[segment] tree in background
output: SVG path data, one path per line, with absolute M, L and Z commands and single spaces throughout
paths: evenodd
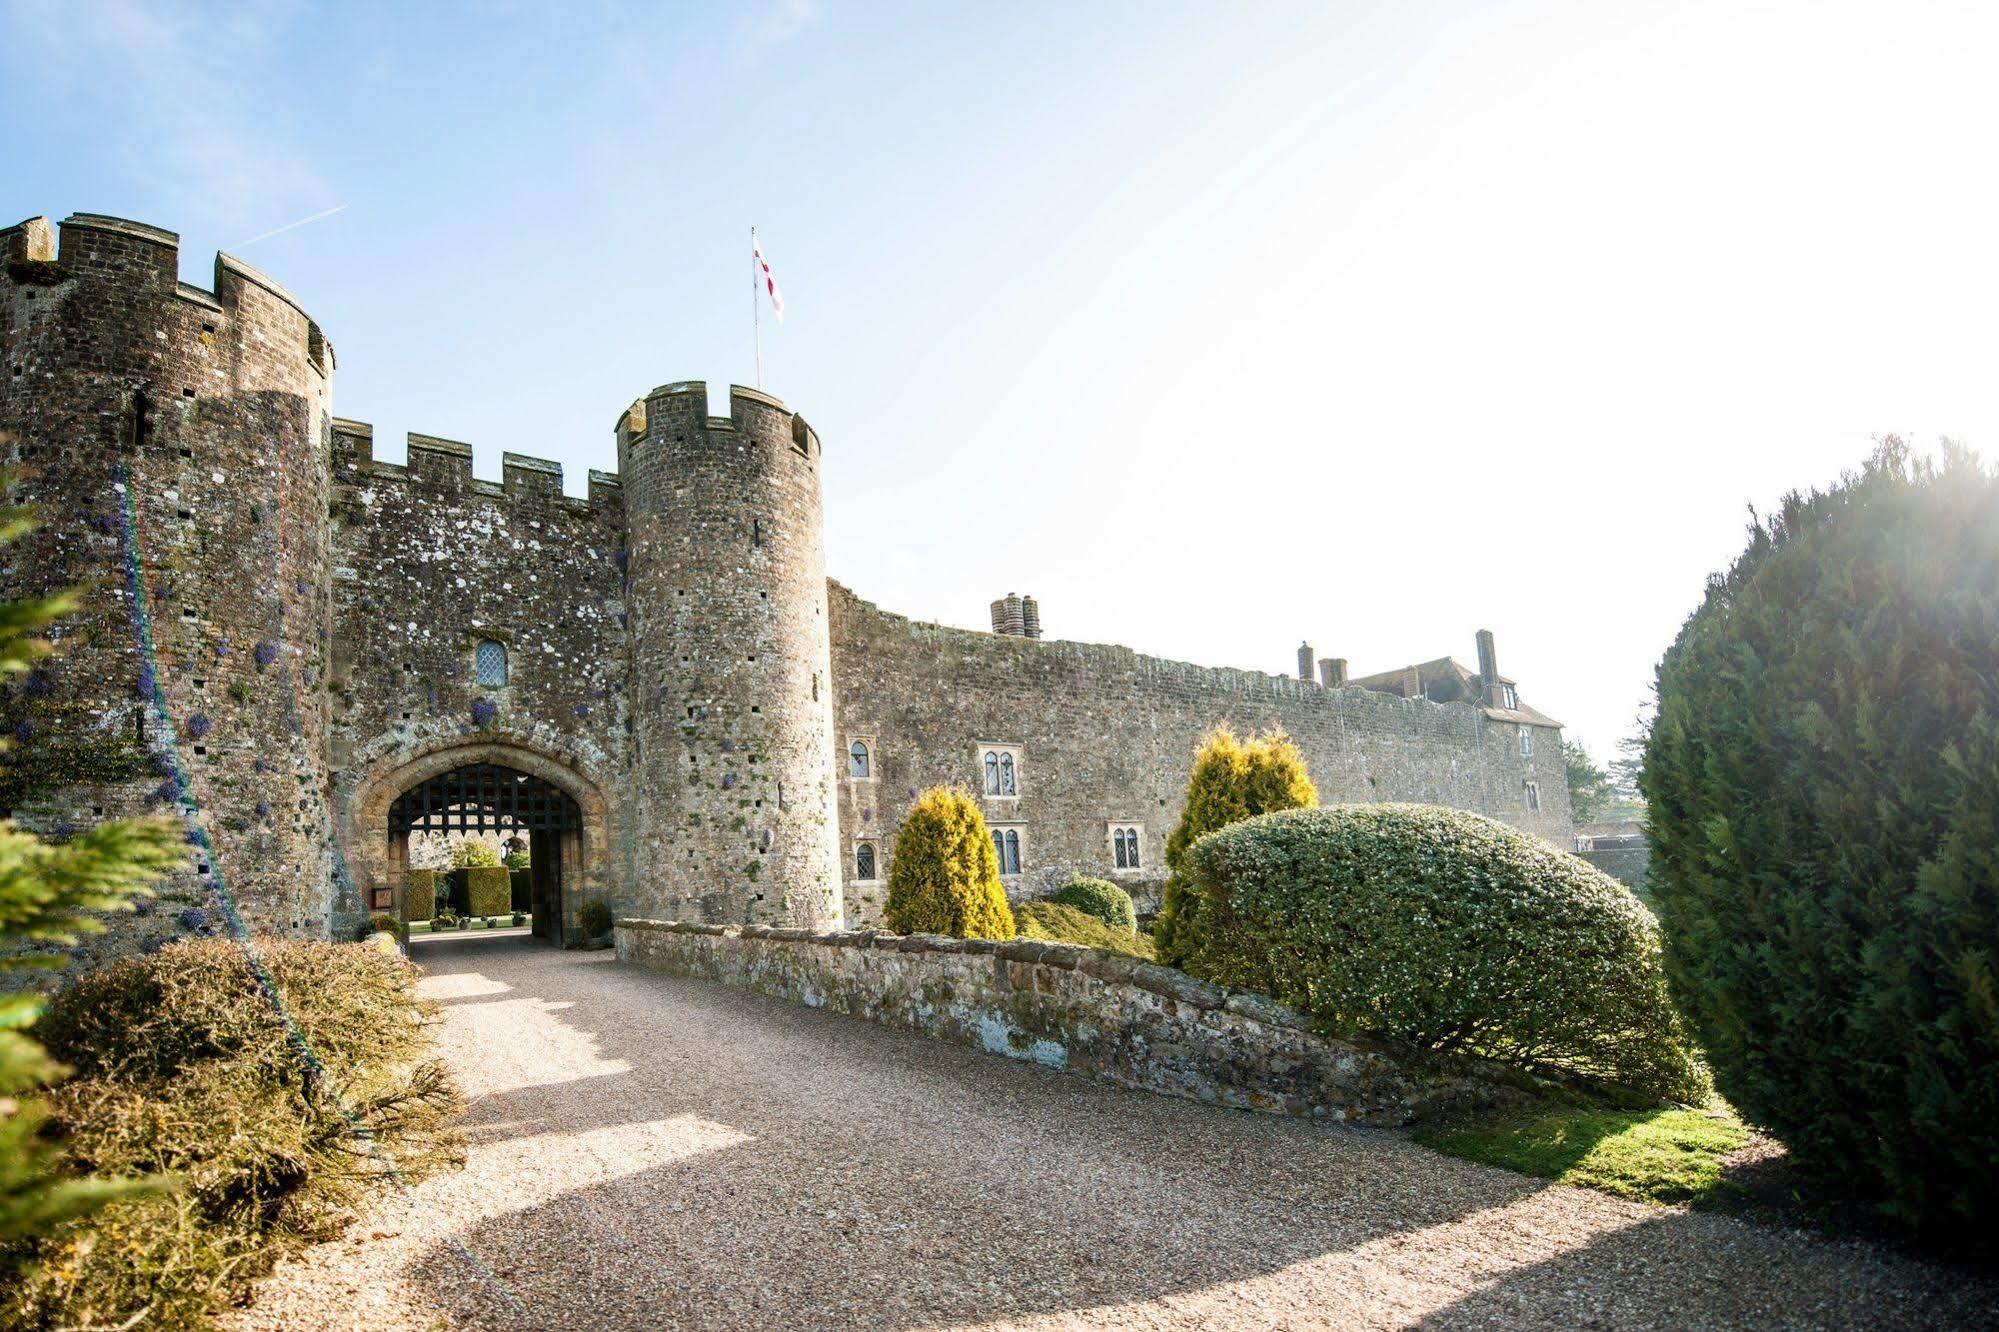
M 1786 1143 L 1801 1166 L 1883 1198 L 1898 1215 L 1946 1235 L 1971 1235 L 1999 1209 L 1999 657 L 1999 478 L 1949 444 L 1940 463 L 1920 462 L 1890 438 L 1860 472 L 1824 493 L 1788 495 L 1774 518 L 1752 525 L 1747 552 L 1709 590 L 1658 668 L 1659 708 L 1643 767 L 1654 890 L 1672 986 L 1706 1046 L 1723 1095 Z
M 1594 822 L 1604 817 L 1616 800 L 1617 793 L 1610 775 L 1594 761 L 1581 743 L 1564 740 L 1563 751 L 1573 820 L 1578 823 Z
M 483 840 L 473 837 L 460 837 L 451 846 L 451 868 L 458 869 L 496 867 L 502 864 L 502 857 L 493 847 Z
M 883 917 L 889 929 L 902 934 L 928 933 L 960 938 L 1014 939 L 1017 929 L 999 878 L 998 859 L 982 812 L 966 791 L 941 785 L 923 793 L 907 815 L 896 838 Z
M 1170 965 L 1180 966 L 1198 947 L 1198 902 L 1190 894 L 1180 866 L 1190 847 L 1201 837 L 1246 818 L 1279 810 L 1317 806 L 1318 796 L 1300 752 L 1281 727 L 1240 740 L 1228 727 L 1219 727 L 1207 734 L 1196 751 L 1181 820 L 1167 840 L 1166 855 L 1170 875 L 1163 893 L 1162 908 L 1153 930 L 1159 960 Z
M 171 825 L 161 820 L 106 822 L 62 842 L 42 839 L 0 820 L 0 970 L 61 967 L 78 937 L 105 929 L 97 913 L 125 910 L 183 858 L 184 846 Z M 32 1092 L 68 1074 L 27 1032 L 43 1008 L 41 996 L 31 993 L 0 994 L 0 1244 L 10 1244 L 151 1185 L 143 1180 L 66 1177 L 58 1170 L 56 1147 L 40 1134 L 48 1113 Z M 39 631 L 74 605 L 65 595 L 40 601 L 0 603 L 0 677 L 19 675 L 49 649 Z M 0 506 L 0 547 L 17 540 L 30 525 L 20 508 Z

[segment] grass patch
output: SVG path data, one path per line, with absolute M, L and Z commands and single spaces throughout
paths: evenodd
M 1750 1141 L 1751 1131 L 1722 1106 L 1707 1110 L 1657 1109 L 1630 1111 L 1547 1105 L 1528 1111 L 1417 1130 L 1416 1140 L 1447 1154 L 1507 1168 L 1531 1176 L 1593 1188 L 1624 1197 L 1660 1203 L 1700 1203 L 1730 1189 L 1723 1172 L 1723 1158 Z
M 1074 907 L 1050 901 L 1037 901 L 1026 904 L 1014 914 L 1019 938 L 1069 943 L 1107 950 L 1147 960 L 1154 960 L 1153 938 L 1148 934 L 1123 931 L 1108 925 L 1097 917 Z

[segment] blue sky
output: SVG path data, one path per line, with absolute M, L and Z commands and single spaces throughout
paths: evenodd
M 336 411 L 372 423 L 387 458 L 410 429 L 469 441 L 487 477 L 506 449 L 560 459 L 577 494 L 588 467 L 613 467 L 612 420 L 655 383 L 751 379 L 747 227 L 758 225 L 789 301 L 783 329 L 765 325 L 765 385 L 807 415 L 824 439 L 830 570 L 863 595 L 916 617 L 982 627 L 987 600 L 1012 590 L 1039 596 L 1048 632 L 1204 662 L 1288 671 L 1301 636 L 1364 673 L 1450 652 L 1469 661 L 1474 630 L 1490 626 L 1523 693 L 1601 753 L 1621 734 L 1705 578 L 1739 550 L 1747 507 L 1838 476 L 1887 431 L 1999 449 L 1999 246 L 1992 242 L 1999 21 L 1987 5 L 1798 3 L 915 6 L 798 0 L 744 6 L 0 3 L 0 212 L 108 211 L 181 231 L 183 278 L 206 285 L 219 246 L 273 273 L 311 309 L 337 347 Z M 334 215 L 238 249 L 239 242 L 332 207 Z

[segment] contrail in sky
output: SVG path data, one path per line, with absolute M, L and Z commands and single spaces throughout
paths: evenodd
M 263 233 L 232 246 L 231 250 L 238 250 L 333 215 L 345 210 L 348 205 L 344 203 Z

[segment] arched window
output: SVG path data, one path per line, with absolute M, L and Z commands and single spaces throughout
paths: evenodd
M 1114 829 L 1113 838 L 1115 867 L 1121 869 L 1129 868 L 1129 864 L 1126 833 L 1123 828 Z
M 999 771 L 999 756 L 996 752 L 988 751 L 983 758 L 985 784 L 984 788 L 987 795 L 997 795 L 1001 794 Z
M 1016 792 L 1015 759 L 1010 753 L 1001 753 L 999 757 L 999 794 L 1003 796 L 1014 796 Z
M 876 849 L 873 843 L 864 841 L 857 845 L 855 855 L 855 876 L 858 881 L 874 881 L 877 876 Z
M 1111 840 L 1115 868 L 1123 870 L 1137 869 L 1141 867 L 1139 838 L 1140 832 L 1138 827 L 1119 825 L 1113 827 Z
M 507 686 L 509 672 L 506 646 L 497 640 L 485 639 L 478 642 L 475 652 L 475 671 L 477 684 L 484 686 Z
M 1003 859 L 1003 872 L 1009 874 L 1018 874 L 1020 870 L 1020 839 L 1017 831 L 1010 829 L 1004 832 L 1005 852 Z
M 850 777 L 857 779 L 867 779 L 870 775 L 870 753 L 866 742 L 856 740 L 850 745 L 849 752 L 850 765 L 849 770 Z

